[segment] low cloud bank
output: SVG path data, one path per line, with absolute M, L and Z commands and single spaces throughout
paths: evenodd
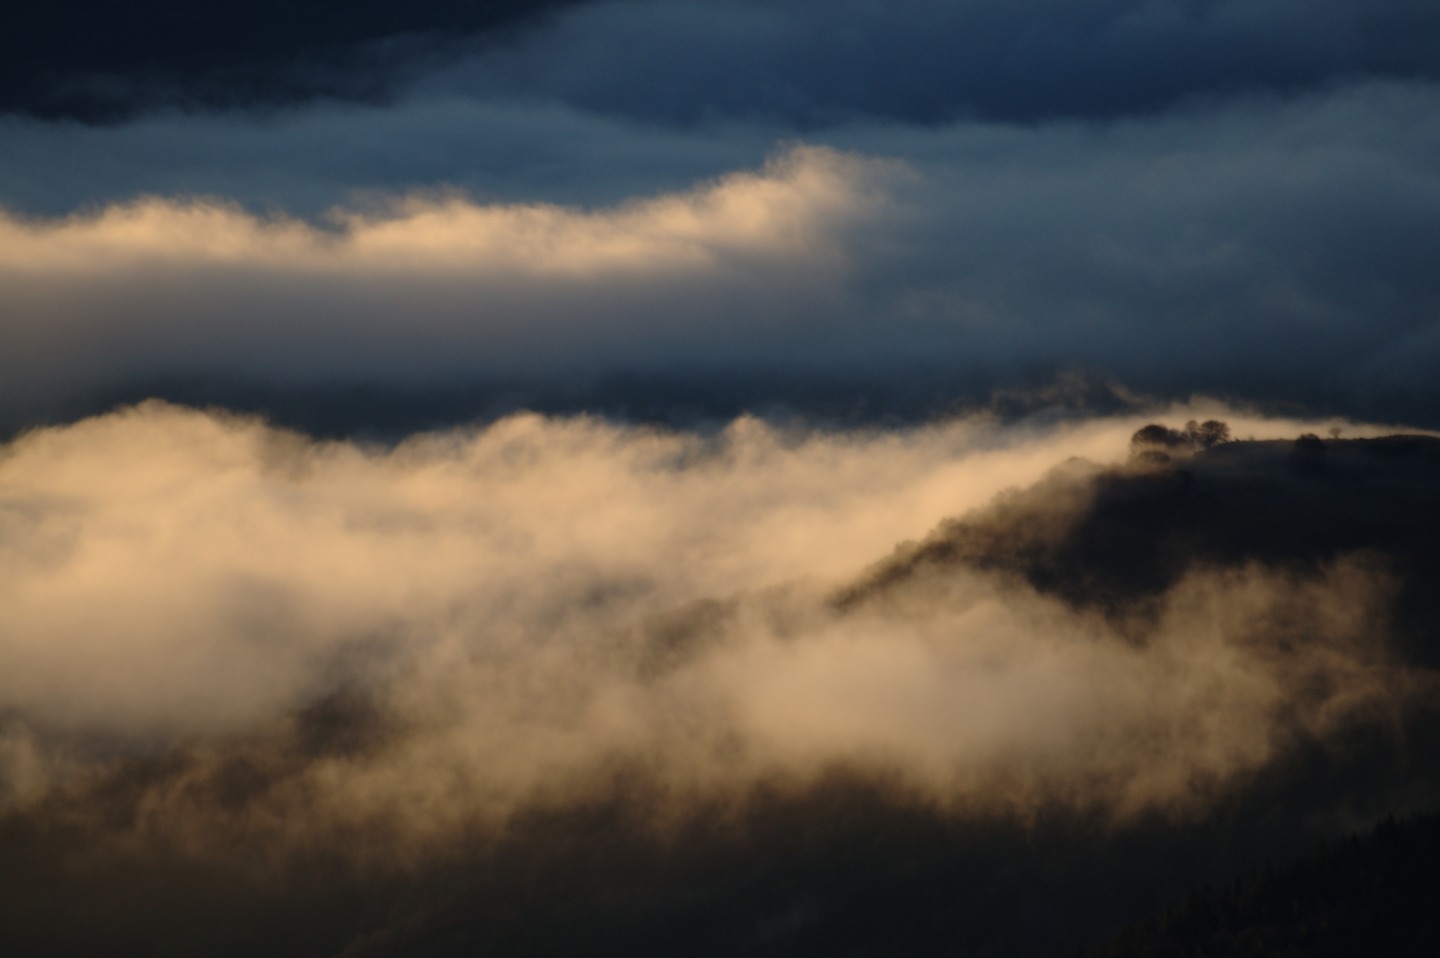
M 1162 592 L 1141 625 L 1083 608 L 976 564 L 837 606 L 834 597 L 899 539 L 920 536 L 940 517 L 981 507 L 1004 488 L 1032 483 L 1069 455 L 1116 462 L 1140 419 L 1003 427 L 988 419 L 960 420 L 902 432 L 808 434 L 741 419 L 712 437 L 521 415 L 475 431 L 418 436 L 392 449 L 317 442 L 249 420 L 150 404 L 14 440 L 0 465 L 4 527 L 3 678 L 7 794 L 22 806 L 87 780 L 108 756 L 159 747 L 198 749 L 195 767 L 156 786 L 150 825 L 212 835 L 234 826 L 302 832 L 339 819 L 394 830 L 401 847 L 435 842 L 479 819 L 499 822 L 539 796 L 587 790 L 615 762 L 640 764 L 677 796 L 728 793 L 777 776 L 805 783 L 836 763 L 889 771 L 940 805 L 1026 813 L 1057 803 L 1125 818 L 1156 809 L 1200 809 L 1280 756 L 1296 736 L 1314 737 L 1403 704 L 1416 679 L 1385 650 L 1384 609 L 1391 589 L 1384 564 L 1343 556 L 1301 576 L 1254 566 L 1190 570 Z M 334 706 L 366 744 L 354 754 L 298 760 L 238 813 L 196 786 L 239 751 L 265 767 L 266 741 L 282 755 Z M 1085 515 L 1088 486 L 1052 478 L 1043 495 L 1053 524 Z M 1244 435 L 1294 434 L 1303 424 L 1231 418 Z
M 559 955 L 602 939 L 631 954 L 817 954 L 910 941 L 916 954 L 948 954 L 959 946 L 1048 954 L 1153 900 L 1382 812 L 1434 803 L 1435 604 L 1424 597 L 1440 561 L 1422 518 L 1433 499 L 1440 439 L 1363 440 L 1379 430 L 1345 421 L 1276 421 L 1209 403 L 1151 411 L 1163 422 L 1222 417 L 1245 443 L 1131 458 L 1130 436 L 1150 418 L 961 418 L 905 429 L 815 432 L 746 418 L 705 434 L 527 414 L 384 446 L 314 439 L 245 417 L 152 403 L 22 435 L 0 449 L 0 851 L 0 929 L 19 954 L 91 954 L 101 943 L 188 954 L 440 954 L 485 943 L 505 951 Z M 86 901 L 88 921 L 64 922 L 58 902 Z M 1038 925 L 1015 916 L 1028 907 L 1052 916 Z M 1294 444 L 1299 432 L 1346 436 Z

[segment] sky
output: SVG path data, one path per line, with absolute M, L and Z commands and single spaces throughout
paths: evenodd
M 1436 285 L 1428 254 L 1437 241 L 1437 13 L 1416 2 L 1041 2 L 636 2 L 370 5 L 342 17 L 328 6 L 219 5 L 202 19 L 176 4 L 94 18 L 86 48 L 60 42 L 82 11 L 35 13 L 35 44 L 12 31 L 0 161 L 0 361 L 7 428 L 99 410 L 110 400 L 226 383 L 225 399 L 267 409 L 262 392 L 309 387 L 520 389 L 527 400 L 584 406 L 624 381 L 629 407 L 676 406 L 675 381 L 732 383 L 726 416 L 773 401 L 801 409 L 839 388 L 877 398 L 912 388 L 928 413 L 952 396 L 976 403 L 999 387 L 1078 376 L 1166 399 L 1198 394 L 1423 425 L 1438 423 Z
M 1417 0 L 617 0 L 87 4 L 65 0 L 24 10 L 0 38 L 0 936 L 23 954 L 85 954 L 120 944 L 150 955 L 566 954 L 599 940 L 626 954 L 818 954 L 1073 953 L 1114 923 L 1308 842 L 1439 801 L 1434 600 L 1440 376 L 1440 8 Z M 1238 441 L 1208 449 L 1183 425 L 1211 419 Z M 1178 430 L 1164 449 L 1131 440 L 1149 422 Z

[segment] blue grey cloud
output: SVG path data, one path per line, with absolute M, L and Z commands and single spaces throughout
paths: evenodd
M 483 194 L 419 193 L 409 200 L 351 204 L 313 222 L 183 197 L 106 206 L 66 219 L 9 219 L 5 230 L 6 332 L 11 400 L 92 384 L 197 372 L 305 381 L 456 382 L 515 377 L 556 387 L 620 372 L 654 376 L 683 369 L 900 380 L 918 371 L 954 383 L 1001 380 L 1033 370 L 1084 368 L 1167 394 L 1207 391 L 1430 422 L 1438 408 L 1431 377 L 1439 290 L 1426 258 L 1440 239 L 1440 184 L 1430 159 L 1440 152 L 1440 92 L 1432 85 L 1363 83 L 1303 97 L 1252 97 L 1148 120 L 1027 125 L 965 122 L 931 128 L 873 123 L 840 127 L 770 169 L 609 202 L 547 204 Z M 656 183 L 760 150 L 759 138 L 705 150 L 703 140 L 632 130 L 631 148 L 653 141 Z M 277 157 L 294 138 L 317 140 L 345 126 L 325 113 L 258 133 Z M 302 194 L 320 181 L 300 163 L 236 180 L 254 191 L 280 181 Z M 554 114 L 589 136 L 586 156 L 625 141 L 614 125 Z M 631 175 L 621 163 L 598 166 L 590 197 L 627 193 Z M 518 169 L 508 195 L 524 195 L 534 170 Z M 477 134 L 478 154 L 506 148 Z
M 64 398 L 197 377 L 302 384 L 520 384 L 541 398 L 624 377 L 738 384 L 727 403 L 742 406 L 849 383 L 975 394 L 997 384 L 1079 370 L 1173 396 L 1202 391 L 1424 423 L 1440 421 L 1433 377 L 1437 288 L 1425 256 L 1440 232 L 1434 157 L 1440 153 L 1433 14 L 1414 4 L 1180 3 L 760 3 L 652 2 L 577 3 L 497 32 L 443 29 L 394 44 L 378 97 L 301 97 L 258 111 L 171 105 L 107 124 L 16 115 L 1 118 L 0 204 L 6 211 L 4 339 L 8 347 L 7 423 Z M 797 216 L 811 231 L 800 245 L 733 239 L 734 211 L 720 215 L 698 198 L 737 173 L 771 204 L 778 181 L 754 172 L 793 150 L 867 170 Z M 534 262 L 511 263 L 502 223 L 547 217 L 550 241 L 573 253 L 594 230 L 635 229 L 637 210 L 691 209 L 694 233 L 639 229 L 656 269 L 553 280 Z M 357 251 L 371 226 L 402 223 L 425 206 L 463 211 L 488 240 L 451 231 L 432 248 L 437 270 L 409 253 L 383 268 Z M 140 210 L 156 214 L 175 242 L 144 267 L 121 269 L 120 232 L 87 265 L 35 266 L 101 222 L 113 225 Z M 206 242 L 183 240 L 186 210 L 211 210 L 222 236 L 306 236 L 296 263 L 259 252 L 223 262 L 190 255 Z M 717 257 L 684 266 L 686 249 Z

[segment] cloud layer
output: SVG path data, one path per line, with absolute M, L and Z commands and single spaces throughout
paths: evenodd
M 1303 100 L 1244 102 L 1156 122 L 1024 128 L 964 125 L 929 131 L 853 129 L 843 151 L 798 146 L 755 172 L 733 173 L 683 191 L 599 206 L 487 202 L 456 194 L 419 194 L 375 207 L 336 208 L 319 221 L 252 213 L 221 201 L 142 199 L 56 219 L 8 217 L 1 223 L 7 404 L 14 410 L 141 379 L 203 375 L 289 382 L 471 382 L 511 377 L 557 388 L 598 376 L 698 369 L 901 379 L 917 370 L 954 381 L 1003 379 L 1026 370 L 1085 368 L 1164 395 L 1204 390 L 1431 422 L 1440 406 L 1431 381 L 1437 289 L 1424 254 L 1440 229 L 1440 188 L 1428 159 L 1439 146 L 1432 87 L 1362 85 Z
M 815 431 L 744 418 L 716 431 L 683 432 L 528 414 L 384 446 L 312 439 L 250 418 L 152 403 L 22 435 L 0 449 L 0 852 L 0 931 L 18 954 L 86 954 L 105 946 L 174 954 L 446 954 L 461 946 L 557 955 L 599 940 L 633 954 L 819 953 L 913 941 L 917 955 L 950 953 L 958 944 L 1043 955 L 1163 897 L 1389 809 L 1429 806 L 1435 799 L 1433 600 L 1435 439 L 1292 441 L 1298 431 L 1372 435 L 1354 422 L 1264 420 L 1214 403 L 1150 411 L 1163 422 L 1224 416 L 1237 436 L 1274 437 L 1168 463 L 1129 456 L 1129 437 L 1146 418 L 959 418 L 906 429 Z M 73 901 L 85 901 L 85 923 L 63 920 Z
M 7 52 L 0 107 L 93 118 L 174 102 L 233 105 L 338 96 L 372 100 L 417 86 L 499 97 L 563 101 L 585 109 L 667 123 L 766 115 L 809 126 L 859 114 L 928 123 L 966 116 L 1006 120 L 1067 116 L 1102 117 L 1161 109 L 1195 96 L 1319 86 L 1340 77 L 1434 78 L 1438 20 L 1427 8 L 1401 0 L 1298 2 L 1291 0 L 1089 0 L 1085 3 L 917 0 L 885 9 L 865 2 L 695 0 L 456 4 L 429 0 L 402 8 L 366 3 L 337 18 L 322 8 L 297 13 L 272 4 L 218 4 L 200 14 L 182 5 L 156 4 L 123 17 L 65 15 L 62 9 L 33 13 Z
M 605 378 L 664 376 L 750 382 L 746 406 L 763 405 L 799 382 L 932 383 L 957 395 L 1076 369 L 1170 398 L 1198 391 L 1373 418 L 1440 423 L 1434 378 L 1437 290 L 1425 253 L 1440 238 L 1435 17 L 1413 4 L 1160 2 L 863 4 L 693 2 L 559 4 L 544 18 L 513 20 L 507 4 L 463 23 L 435 5 L 413 10 L 416 32 L 356 51 L 370 27 L 335 37 L 359 59 L 332 56 L 298 71 L 282 108 L 218 109 L 200 88 L 225 79 L 120 66 L 111 86 L 135 108 L 102 125 L 19 112 L 3 117 L 0 354 L 8 360 L 0 416 L 11 429 L 189 378 L 263 386 L 523 383 L 535 396 L 576 393 Z M 289 76 L 260 54 L 264 84 L 231 77 L 236 103 L 263 103 Z
M 982 506 L 1001 489 L 1035 480 L 1066 455 L 1116 460 L 1139 420 L 1098 421 L 1009 432 L 986 420 L 961 420 L 901 433 L 805 434 L 742 419 L 713 438 L 522 415 L 475 432 L 424 436 L 387 450 L 311 441 L 255 422 L 152 404 L 17 439 L 0 462 L 5 537 L 0 697 L 7 713 L 6 775 L 11 801 L 28 802 L 75 781 L 97 757 L 185 745 L 223 757 L 235 747 L 266 750 L 291 718 L 350 694 L 377 711 L 382 743 L 353 757 L 307 763 L 237 820 L 195 796 L 193 779 L 215 771 L 206 761 L 157 792 L 145 827 L 223 834 L 231 827 L 278 829 L 296 841 L 338 819 L 398 830 L 402 843 L 441 841 L 466 824 L 601 781 L 614 761 L 637 762 L 681 796 L 744 788 L 778 774 L 802 784 L 837 763 L 893 772 L 940 804 L 1026 812 L 1055 802 L 1123 817 L 1158 808 L 1198 808 L 1276 759 L 1292 735 L 1321 735 L 1405 697 L 1410 679 L 1390 664 L 1373 626 L 1389 588 L 1382 568 L 1347 559 L 1297 579 L 1259 569 L 1191 573 L 1167 593 L 1140 646 L 1126 626 L 973 569 L 842 610 L 828 598 L 901 537 L 921 535 L 941 516 Z M 1055 522 L 1085 510 L 1085 484 L 1052 484 Z M 1260 435 L 1293 433 L 1298 423 L 1236 419 L 1235 429 Z

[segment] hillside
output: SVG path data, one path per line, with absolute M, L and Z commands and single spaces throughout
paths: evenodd
M 1181 905 L 1151 920 L 1129 926 L 1089 953 L 1094 958 L 1164 958 L 1202 954 L 1216 958 L 1304 955 L 1308 958 L 1326 958 L 1370 954 L 1420 958 L 1440 951 L 1440 923 L 1435 914 L 1435 902 L 1440 899 L 1440 817 L 1429 815 L 1398 820 L 1388 817 L 1369 833 L 1326 844 L 1297 861 L 1277 869 L 1269 865 L 1227 886 L 1198 890 Z

